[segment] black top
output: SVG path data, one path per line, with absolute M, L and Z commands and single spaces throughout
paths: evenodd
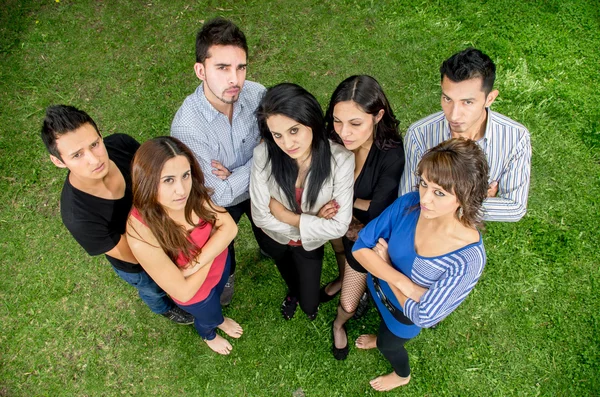
M 399 185 L 404 166 L 405 159 L 403 146 L 401 142 L 397 147 L 384 151 L 380 149 L 374 144 L 372 145 L 364 165 L 354 185 L 354 200 L 358 199 L 371 200 L 369 208 L 366 212 L 353 207 L 353 216 L 365 225 L 378 216 L 390 205 L 397 199 Z M 355 270 L 365 272 L 361 265 L 356 261 L 352 255 L 352 248 L 355 243 L 344 236 L 343 241 L 345 251 L 346 259 L 351 267 Z
M 105 138 L 104 142 L 109 158 L 115 163 L 125 179 L 126 187 L 124 196 L 116 200 L 100 198 L 81 191 L 72 186 L 67 175 L 61 195 L 61 215 L 64 224 L 79 244 L 92 256 L 103 254 L 115 247 L 126 230 L 126 224 L 132 205 L 131 174 L 131 164 L 135 153 L 140 145 L 136 140 L 126 134 L 114 134 Z M 144 270 L 140 265 L 127 262 L 105 255 L 109 262 L 117 269 L 130 273 L 138 273 Z

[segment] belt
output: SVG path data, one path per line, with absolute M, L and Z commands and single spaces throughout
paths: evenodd
M 391 303 L 382 290 L 378 278 L 372 275 L 373 283 L 377 294 L 383 304 L 388 310 L 396 320 L 403 324 L 408 325 L 415 325 L 403 312 L 403 311 L 397 308 Z

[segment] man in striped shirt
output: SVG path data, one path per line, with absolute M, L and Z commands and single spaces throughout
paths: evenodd
M 212 200 L 218 205 L 226 208 L 237 224 L 244 212 L 250 220 L 255 237 L 260 246 L 263 232 L 255 226 L 250 215 L 249 185 L 253 151 L 260 140 L 258 126 L 254 113 L 265 91 L 262 85 L 246 80 L 247 56 L 248 48 L 245 36 L 241 30 L 230 21 L 220 18 L 216 18 L 206 22 L 197 34 L 196 43 L 196 61 L 194 68 L 197 77 L 202 81 L 193 94 L 187 97 L 176 114 L 171 126 L 171 135 L 186 144 L 194 153 L 202 169 L 206 185 L 213 189 Z M 236 262 L 233 241 L 229 247 L 231 259 L 230 277 L 221 296 L 221 303 L 226 306 L 232 300 Z
M 487 55 L 476 49 L 470 48 L 453 55 L 441 64 L 440 68 L 442 93 L 441 98 L 442 111 L 431 115 L 411 125 L 404 139 L 406 158 L 405 167 L 400 186 L 400 195 L 416 190 L 418 180 L 415 172 L 419 161 L 426 151 L 442 142 L 455 137 L 462 137 L 476 141 L 485 152 L 490 168 L 490 178 L 488 197 L 484 202 L 484 221 L 505 221 L 516 222 L 525 215 L 530 181 L 531 148 L 529 132 L 524 126 L 504 116 L 489 109 L 498 95 L 498 90 L 493 89 L 495 77 L 495 65 Z

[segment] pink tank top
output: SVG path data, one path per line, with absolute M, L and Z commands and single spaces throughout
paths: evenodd
M 227 248 L 214 259 L 207 276 L 204 282 L 196 293 L 193 298 L 186 302 L 179 301 L 171 297 L 176 303 L 183 305 L 191 305 L 199 302 L 207 298 L 211 290 L 217 285 L 221 278 L 224 270 L 228 253 Z M 197 225 L 190 233 L 189 239 L 196 244 L 200 248 L 204 246 L 208 239 L 213 226 L 209 223 L 205 223 L 203 226 Z M 181 251 L 176 261 L 177 267 L 184 267 L 189 261 Z M 146 225 L 137 209 L 133 207 L 131 214 L 142 223 Z

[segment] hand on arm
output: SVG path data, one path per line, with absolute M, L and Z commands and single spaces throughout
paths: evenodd
M 327 219 L 331 219 L 336 216 L 338 212 L 340 207 L 336 200 L 332 199 L 324 205 L 321 208 L 317 214 L 317 217 Z
M 211 163 L 212 168 L 213 166 L 212 174 L 216 176 L 222 180 L 226 180 L 231 174 L 231 172 L 217 160 L 212 160 Z
M 376 246 L 372 249 L 364 248 L 353 252 L 355 259 L 362 265 L 374 276 L 387 282 L 390 286 L 394 286 L 400 290 L 403 294 L 415 301 L 418 302 L 427 289 L 416 284 L 406 276 L 391 266 L 391 262 L 389 258 L 387 242 L 380 238 Z
M 492 182 L 488 191 L 488 198 L 483 202 L 484 216 L 484 221 L 503 221 L 514 222 L 518 221 L 525 215 L 527 204 L 530 179 L 531 148 L 528 134 L 524 135 L 515 149 L 513 154 L 507 162 L 498 179 Z M 495 195 L 492 189 L 494 184 L 497 191 Z
M 421 298 L 428 290 L 428 289 L 420 286 L 415 283 L 406 276 L 401 273 L 399 279 L 392 285 L 396 288 L 407 297 L 411 297 L 414 301 L 419 302 Z M 379 256 L 382 259 L 391 266 L 391 260 L 389 256 L 388 248 L 388 244 L 384 239 L 380 238 L 377 244 L 373 249 Z
M 498 182 L 496 181 L 492 181 L 489 186 L 488 188 L 487 195 L 488 198 L 495 197 L 497 196 L 498 192 Z
M 269 207 L 271 214 L 279 221 L 298 228 L 300 221 L 300 215 L 293 212 L 289 210 L 282 204 L 278 201 L 273 198 L 270 199 Z
M 193 297 L 205 281 L 209 270 L 209 266 L 201 269 L 187 278 L 185 278 L 179 268 L 165 253 L 160 247 L 156 239 L 148 228 L 135 219 L 130 218 L 127 227 L 127 240 L 132 251 L 135 256 L 144 269 L 157 284 L 168 294 L 174 298 L 182 302 L 186 302 L 193 298 Z
M 147 227 L 134 218 L 130 218 L 127 227 L 127 240 L 135 257 L 146 271 L 163 290 L 176 299 L 183 302 L 190 300 L 197 292 L 205 281 L 213 261 L 216 257 L 226 249 L 237 233 L 237 226 L 229 214 L 217 212 L 215 225 L 217 229 L 202 248 L 201 252 L 194 260 L 194 265 L 183 271 L 168 257 L 160 247 L 154 236 Z M 221 211 L 222 208 L 214 206 Z

